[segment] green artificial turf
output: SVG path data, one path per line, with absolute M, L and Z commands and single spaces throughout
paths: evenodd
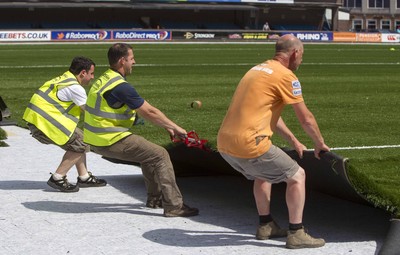
M 6 147 L 8 146 L 6 142 L 2 140 L 8 139 L 7 138 L 7 134 L 1 127 L 0 129 L 0 147 Z
M 302 84 L 304 98 L 310 110 L 314 113 L 326 142 L 331 147 L 400 145 L 399 108 L 399 101 L 397 97 L 400 93 L 399 79 L 400 45 L 306 44 L 302 67 L 296 72 Z M 274 49 L 274 44 L 137 44 L 133 43 L 137 64 L 132 75 L 127 78 L 145 99 L 160 109 L 173 120 L 187 130 L 195 130 L 203 138 L 208 139 L 212 147 L 216 148 L 216 135 L 237 84 L 245 72 L 255 64 L 272 57 Z M 12 112 L 12 119 L 23 127 L 22 114 L 32 94 L 45 81 L 66 71 L 73 56 L 82 55 L 92 58 L 97 64 L 96 77 L 108 68 L 106 56 L 109 44 L 53 44 L 51 45 L 0 45 L 1 62 L 0 71 L 2 82 L 0 93 Z M 400 148 L 385 149 L 345 150 L 334 151 L 340 155 L 349 158 L 349 176 L 355 188 L 377 206 L 392 213 L 397 217 L 400 216 L 400 190 L 399 156 Z M 163 130 L 146 122 L 133 128 L 134 132 L 143 135 L 153 142 L 166 146 L 170 144 L 169 135 Z M 286 123 L 305 145 L 312 148 L 312 143 L 301 129 L 289 105 L 282 114 Z M 202 100 L 203 106 L 199 109 L 192 109 L 189 104 L 195 100 Z M 274 143 L 280 146 L 288 146 L 280 137 L 273 137 Z M 388 50 L 395 47 L 395 51 Z

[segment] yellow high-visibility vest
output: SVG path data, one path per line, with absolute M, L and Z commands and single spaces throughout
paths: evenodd
M 38 90 L 32 97 L 29 104 L 24 113 L 23 118 L 26 121 L 34 125 L 56 144 L 63 145 L 67 142 L 72 135 L 79 121 L 80 115 L 80 107 L 71 101 L 61 101 L 57 96 L 57 91 L 62 88 L 68 86 L 79 84 L 75 76 L 71 72 L 67 71 L 62 75 L 53 79 L 48 81 L 38 89 Z
M 94 83 L 89 92 L 87 102 L 85 109 L 84 128 L 84 142 L 91 145 L 98 146 L 107 146 L 111 145 L 132 133 L 128 131 L 132 126 L 135 119 L 136 111 L 131 109 L 125 104 L 121 108 L 115 109 L 110 107 L 104 97 L 104 94 L 123 82 L 126 82 L 124 78 L 119 73 L 109 69 Z

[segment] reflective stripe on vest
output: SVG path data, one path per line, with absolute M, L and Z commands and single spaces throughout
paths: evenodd
M 68 113 L 75 105 L 76 104 L 72 104 L 66 109 L 65 109 L 55 100 L 50 97 L 49 94 L 54 88 L 55 86 L 53 83 L 45 92 L 38 90 L 36 93 L 39 95 L 46 101 L 50 104 L 54 105 L 59 111 L 61 114 L 68 118 L 77 123 L 79 122 L 79 118 L 77 118 L 74 116 L 68 114 Z M 56 123 L 51 122 L 54 124 Z M 28 108 L 30 104 L 29 103 Z M 51 123 L 50 119 L 49 120 Z
M 124 105 L 118 109 L 111 108 L 103 96 L 106 92 L 111 90 L 115 87 L 126 81 L 120 74 L 110 69 L 109 69 L 95 82 L 89 92 L 87 104 L 85 108 L 84 139 L 85 142 L 91 145 L 100 146 L 108 146 L 131 134 L 129 130 L 133 124 L 135 117 L 135 111 L 130 109 L 128 106 Z
M 71 134 L 71 132 L 65 127 L 63 125 L 53 118 L 48 114 L 44 111 L 38 107 L 30 103 L 29 102 L 28 108 L 29 108 L 36 112 L 40 115 L 42 116 L 51 123 L 55 126 L 62 132 L 69 137 Z
M 62 145 L 66 143 L 72 135 L 79 121 L 80 112 L 80 108 L 71 101 L 65 102 L 58 99 L 57 94 L 58 89 L 64 87 L 72 85 L 79 84 L 73 74 L 68 71 L 62 75 L 47 82 L 42 86 L 38 90 L 32 97 L 24 113 L 23 119 L 34 125 L 39 129 L 55 143 L 59 145 Z
M 89 106 L 87 106 L 86 105 L 85 110 L 91 114 L 108 119 L 127 120 L 128 120 L 134 115 L 128 113 L 133 111 L 129 110 L 125 113 L 120 114 L 116 113 L 111 113 L 102 111 L 98 108 L 93 108 Z

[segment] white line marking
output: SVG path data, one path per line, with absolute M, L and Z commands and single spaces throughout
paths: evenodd
M 187 64 L 183 63 L 181 64 L 137 64 L 134 66 L 141 67 L 170 67 L 191 66 L 253 66 L 257 64 L 258 63 L 209 63 Z M 392 62 L 394 63 L 304 63 L 301 65 L 372 65 L 370 66 L 377 65 L 400 65 L 400 62 L 395 62 L 397 63 Z M 31 66 L 0 66 L 0 69 L 23 68 L 61 68 L 70 67 L 67 65 L 33 65 Z M 95 66 L 104 67 L 108 67 L 108 65 L 106 64 L 100 64 Z
M 339 147 L 329 148 L 333 151 L 334 150 L 355 150 L 372 149 L 376 149 L 393 148 L 400 148 L 400 145 L 381 145 L 379 146 L 364 146 L 346 147 Z

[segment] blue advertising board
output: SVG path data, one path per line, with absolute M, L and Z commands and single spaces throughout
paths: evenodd
M 86 31 L 82 30 L 83 31 L 63 30 L 60 30 L 56 31 L 52 31 L 51 34 L 51 39 L 55 41 L 99 41 L 110 40 L 111 38 L 111 31 L 103 30 Z
M 130 41 L 135 40 L 156 41 L 161 41 L 172 40 L 172 35 L 171 31 L 159 30 L 113 30 L 112 33 L 112 39 L 115 40 L 125 40 Z
M 333 41 L 333 33 L 331 32 L 327 32 L 323 31 L 325 32 L 282 32 L 282 35 L 287 34 L 292 34 L 302 41 Z

